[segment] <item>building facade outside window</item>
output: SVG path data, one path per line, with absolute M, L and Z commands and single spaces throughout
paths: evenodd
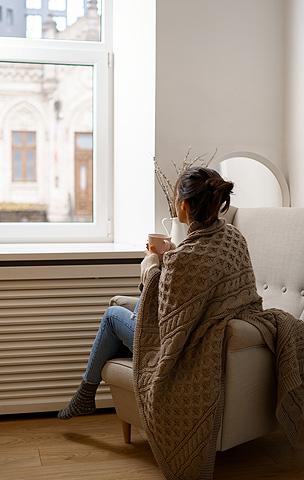
M 28 0 L 25 5 L 33 17 L 42 19 L 41 29 L 27 23 L 28 39 L 22 40 L 22 47 L 19 39 L 2 39 L 2 48 L 0 54 L 0 121 L 3 127 L 3 134 L 0 142 L 0 239 L 14 242 L 16 236 L 26 241 L 112 241 L 112 198 L 113 192 L 111 172 L 112 165 L 109 118 L 111 74 L 109 62 L 109 47 L 101 36 L 101 17 L 97 0 L 90 0 L 83 2 L 82 16 L 69 25 L 67 15 L 68 2 L 52 2 Z M 59 30 L 54 17 L 50 16 L 43 22 L 46 3 L 56 14 L 65 12 L 65 16 L 59 15 L 57 20 L 64 20 Z M 43 215 L 27 215 L 19 213 L 35 209 L 43 211 Z M 25 23 L 32 16 L 24 16 Z M 42 39 L 36 34 L 41 31 Z M 5 224 L 11 222 L 8 229 Z

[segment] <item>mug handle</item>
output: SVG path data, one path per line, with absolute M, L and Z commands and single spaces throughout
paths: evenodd
M 166 221 L 170 221 L 171 223 L 171 218 L 163 218 L 162 220 L 162 224 L 168 236 L 170 236 L 170 232 L 168 230 L 166 226 Z

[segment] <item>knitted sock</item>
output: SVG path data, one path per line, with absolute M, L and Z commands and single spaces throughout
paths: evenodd
M 67 406 L 58 412 L 58 419 L 69 419 L 74 416 L 87 415 L 94 413 L 96 409 L 95 400 L 96 391 L 99 385 L 100 384 L 92 384 L 88 383 L 83 380 L 80 385 L 78 389 L 72 398 Z

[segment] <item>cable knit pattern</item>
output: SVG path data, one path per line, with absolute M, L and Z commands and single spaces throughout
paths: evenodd
M 134 385 L 138 408 L 153 452 L 167 480 L 207 480 L 212 478 L 216 448 L 216 442 L 222 414 L 223 400 L 223 372 L 225 328 L 231 318 L 239 318 L 252 323 L 259 328 L 271 349 L 277 354 L 278 388 L 278 403 L 277 414 L 290 439 L 295 442 L 302 440 L 304 397 L 303 387 L 304 347 L 304 323 L 279 310 L 262 311 L 262 300 L 256 290 L 255 279 L 245 239 L 235 227 L 220 220 L 206 230 L 198 224 L 191 225 L 186 239 L 174 250 L 168 252 L 164 255 L 162 272 L 156 267 L 149 269 L 140 304 L 134 342 Z

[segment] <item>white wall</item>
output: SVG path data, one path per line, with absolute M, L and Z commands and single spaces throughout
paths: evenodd
M 148 233 L 154 230 L 154 166 L 153 162 L 155 137 L 155 0 L 114 0 L 113 18 L 114 82 L 114 210 L 115 223 L 114 228 L 114 241 L 120 243 L 137 243 L 144 247 Z
M 303 28 L 304 22 L 304 0 L 287 0 L 289 10 L 286 19 L 287 28 L 286 57 L 286 70 L 287 74 L 286 93 L 286 113 L 285 117 L 286 121 L 286 160 L 288 165 L 289 181 L 291 193 L 291 205 L 297 207 L 304 207 L 304 190 L 303 186 L 304 174 L 304 32 Z
M 217 147 L 220 156 L 235 151 L 250 151 L 262 155 L 272 161 L 284 171 L 283 150 L 284 30 L 284 0 L 180 0 L 157 0 L 156 111 L 156 155 L 161 165 L 170 173 L 170 159 L 181 162 L 190 144 L 194 153 L 211 152 Z M 156 206 L 157 230 L 161 231 L 160 218 L 169 215 L 160 188 L 156 188 Z

